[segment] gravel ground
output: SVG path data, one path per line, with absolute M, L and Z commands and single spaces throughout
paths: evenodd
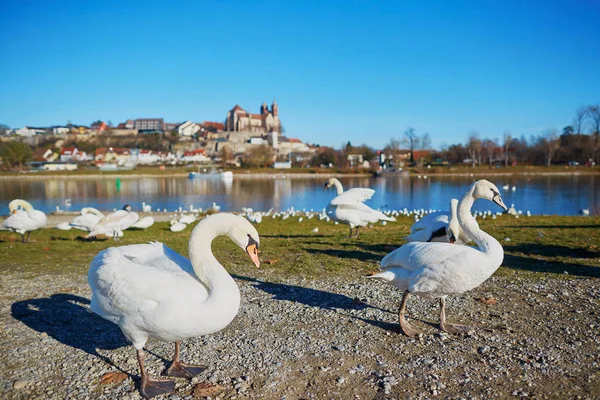
M 189 399 L 196 384 L 208 381 L 224 388 L 216 398 L 310 399 L 489 398 L 525 397 L 542 398 L 600 398 L 600 343 L 598 336 L 600 321 L 600 290 L 597 279 L 561 279 L 540 275 L 539 280 L 515 276 L 494 277 L 473 292 L 449 299 L 447 312 L 450 321 L 470 324 L 474 329 L 466 335 L 453 336 L 442 333 L 436 326 L 439 311 L 437 303 L 413 298 L 408 306 L 414 325 L 426 331 L 419 339 L 411 339 L 397 332 L 397 308 L 402 294 L 390 286 L 364 279 L 352 281 L 340 278 L 300 279 L 236 277 L 242 293 L 241 311 L 229 327 L 214 335 L 188 340 L 182 344 L 182 361 L 206 365 L 208 369 L 192 381 L 177 379 L 177 394 L 156 398 Z M 85 311 L 91 294 L 84 278 L 64 275 L 32 279 L 26 275 L 13 274 L 0 277 L 2 290 L 0 344 L 0 398 L 12 399 L 139 399 L 137 365 L 133 348 L 126 343 L 117 326 Z M 147 368 L 153 376 L 159 375 L 173 354 L 173 344 L 149 340 Z M 121 370 L 129 376 L 120 383 L 101 384 L 100 380 L 106 373 Z M 498 301 L 494 304 L 485 304 L 475 299 L 492 296 Z

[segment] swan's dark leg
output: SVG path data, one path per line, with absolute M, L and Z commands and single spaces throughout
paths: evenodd
M 170 376 L 186 378 L 191 378 L 203 372 L 207 368 L 202 366 L 198 365 L 185 364 L 180 361 L 180 341 L 175 342 L 175 354 L 172 362 L 169 368 L 165 371 L 166 375 Z
M 30 233 L 32 232 L 28 231 L 27 234 L 26 244 L 27 243 L 29 243 L 30 239 Z
M 141 376 L 140 393 L 144 398 L 149 399 L 158 395 L 170 393 L 173 393 L 175 388 L 175 382 L 171 380 L 165 380 L 149 378 L 145 370 L 144 363 L 144 359 L 145 357 L 142 349 L 137 350 L 137 355 Z
M 410 296 L 410 292 L 405 290 L 401 303 L 399 313 L 399 320 L 400 326 L 403 332 L 408 336 L 412 338 L 418 336 L 421 332 L 413 328 L 405 319 L 406 307 L 407 302 Z
M 26 243 L 25 240 L 25 234 L 21 234 L 22 239 L 22 243 Z
M 454 334 L 463 333 L 467 332 L 470 328 L 467 326 L 455 324 L 447 323 L 445 313 L 445 296 L 440 299 L 440 308 L 441 306 L 440 315 L 440 327 L 443 331 Z
M 350 228 L 350 232 L 348 238 L 352 238 L 352 233 L 353 229 L 351 225 Z
M 359 227 L 356 227 L 356 233 L 354 237 L 357 238 L 358 238 L 359 234 Z

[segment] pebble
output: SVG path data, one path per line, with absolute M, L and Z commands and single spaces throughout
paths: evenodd
M 23 388 L 27 386 L 30 382 L 31 381 L 19 379 L 21 380 L 16 380 L 13 384 L 13 389 L 18 390 Z

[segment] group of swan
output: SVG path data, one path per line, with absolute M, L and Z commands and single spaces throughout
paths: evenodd
M 210 216 L 199 222 L 194 229 L 189 240 L 189 260 L 161 243 L 157 242 L 109 248 L 101 252 L 93 259 L 88 274 L 88 281 L 92 290 L 91 311 L 118 325 L 126 337 L 135 346 L 141 378 L 140 393 L 147 398 L 174 391 L 174 381 L 151 378 L 145 370 L 143 347 L 150 338 L 176 343 L 174 357 L 166 372 L 168 376 L 191 378 L 204 370 L 200 366 L 181 363 L 180 357 L 180 342 L 189 338 L 216 332 L 226 327 L 237 314 L 240 304 L 240 292 L 234 280 L 212 254 L 211 243 L 218 235 L 226 235 L 247 252 L 257 268 L 261 265 L 258 256 L 259 236 L 253 225 L 245 217 L 224 213 Z M 488 181 L 481 180 L 472 184 L 458 203 L 453 201 L 452 211 L 446 215 L 448 243 L 429 241 L 408 243 L 389 254 L 380 262 L 384 271 L 369 277 L 389 283 L 404 291 L 399 313 L 399 322 L 402 330 L 410 337 L 419 334 L 405 319 L 406 304 L 411 294 L 430 299 L 440 299 L 440 327 L 447 332 L 458 333 L 466 331 L 468 327 L 447 323 L 445 312 L 445 300 L 448 295 L 460 293 L 476 288 L 494 273 L 503 261 L 503 247 L 491 236 L 481 230 L 470 211 L 474 201 L 479 198 L 490 200 L 506 210 L 497 187 Z M 477 248 L 457 244 L 474 241 Z M 424 234 L 423 238 L 430 240 L 432 235 Z M 434 215 L 430 220 L 440 222 Z
M 451 324 L 446 321 L 445 308 L 445 300 L 448 295 L 462 293 L 476 288 L 493 274 L 503 261 L 503 248 L 497 240 L 480 229 L 470 210 L 475 200 L 480 198 L 492 201 L 507 211 L 507 208 L 501 198 L 498 188 L 493 184 L 485 180 L 480 180 L 473 183 L 467 190 L 458 204 L 457 217 L 459 226 L 467 241 L 474 241 L 477 248 L 449 243 L 437 242 L 413 242 L 405 244 L 382 259 L 380 265 L 385 271 L 368 276 L 391 284 L 404 292 L 399 311 L 399 321 L 401 328 L 406 335 L 413 337 L 419 334 L 405 319 L 406 304 L 411 294 L 428 299 L 440 299 L 440 326 L 442 330 L 452 333 L 464 332 L 469 329 L 465 326 Z
M 140 219 L 138 214 L 132 211 L 130 205 L 125 205 L 122 210 L 119 210 L 105 216 L 97 209 L 90 207 L 86 207 L 82 208 L 80 214 L 69 222 L 62 222 L 55 227 L 62 230 L 69 230 L 73 228 L 89 232 L 86 238 L 96 237 L 103 234 L 108 236 L 112 236 L 115 239 L 123 236 L 123 231 L 127 229 L 146 229 L 154 224 L 154 217 L 147 216 Z
M 189 225 L 193 223 L 197 219 L 196 215 L 192 214 L 181 213 L 179 217 L 176 215 L 172 216 L 170 220 L 170 230 L 173 232 L 180 232 L 184 230 Z
M 149 338 L 175 343 L 175 352 L 171 365 L 166 371 L 168 376 L 192 378 L 204 369 L 200 366 L 185 364 L 180 361 L 180 342 L 187 339 L 216 332 L 226 327 L 238 313 L 240 302 L 240 292 L 234 280 L 212 254 L 211 245 L 214 238 L 221 235 L 227 235 L 250 256 L 256 267 L 260 267 L 258 255 L 259 235 L 251 223 L 242 217 L 225 213 L 209 216 L 196 225 L 189 240 L 189 260 L 161 243 L 157 242 L 110 248 L 101 252 L 93 259 L 88 274 L 88 281 L 92 290 L 91 311 L 118 325 L 126 337 L 135 346 L 141 376 L 140 393 L 147 398 L 172 392 L 175 386 L 174 381 L 150 378 L 145 370 L 143 348 Z
M 15 199 L 9 203 L 10 216 L 4 221 L 2 227 L 7 230 L 21 234 L 22 243 L 28 242 L 30 237 L 30 232 L 40 229 L 46 225 L 47 219 L 46 215 L 42 212 L 34 209 L 32 205 L 25 200 Z
M 396 221 L 395 218 L 386 215 L 380 211 L 374 210 L 367 206 L 364 202 L 372 197 L 375 192 L 374 190 L 365 188 L 354 188 L 344 191 L 342 185 L 338 179 L 334 178 L 330 178 L 325 184 L 325 190 L 334 187 L 336 188 L 337 196 L 331 200 L 327 208 L 327 211 L 335 221 L 346 224 L 350 226 L 350 232 L 349 237 L 352 237 L 352 230 L 356 229 L 354 237 L 358 237 L 360 228 L 379 221 Z

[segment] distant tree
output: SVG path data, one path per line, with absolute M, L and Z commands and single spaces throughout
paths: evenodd
M 267 145 L 262 145 L 258 146 L 253 146 L 245 153 L 244 158 L 244 167 L 267 167 L 273 163 L 274 157 L 274 153 L 273 148 Z
M 588 112 L 592 127 L 591 138 L 591 157 L 594 162 L 596 161 L 596 155 L 600 148 L 600 104 L 595 105 L 588 106 Z
M 588 107 L 584 106 L 580 106 L 576 111 L 575 116 L 573 120 L 573 128 L 575 133 L 579 135 L 585 133 L 585 129 L 589 112 Z
M 508 132 L 504 132 L 503 137 L 503 145 L 504 155 L 505 167 L 509 166 L 508 165 L 509 159 L 509 152 L 511 144 L 513 140 L 511 134 Z
M 468 139 L 467 148 L 469 152 L 469 156 L 471 160 L 472 167 L 475 167 L 481 152 L 482 147 L 482 143 L 480 139 L 477 131 L 471 131 Z
M 413 128 L 409 127 L 404 133 L 406 137 L 408 142 L 408 146 L 410 150 L 410 163 L 413 164 L 414 162 L 414 150 L 417 145 L 419 139 L 417 135 L 415 133 Z
M 560 143 L 558 135 L 555 129 L 547 129 L 538 140 L 544 152 L 547 167 L 550 167 L 553 158 L 560 147 Z
M 5 135 L 10 129 L 10 127 L 8 125 L 0 123 L 0 135 Z
M 323 165 L 327 166 L 336 164 L 336 153 L 334 149 L 327 147 L 320 147 L 315 155 L 311 161 L 311 166 L 318 166 Z
M 359 149 L 360 150 L 360 154 L 362 154 L 364 160 L 369 161 L 374 160 L 377 155 L 377 154 L 374 149 L 369 146 L 363 143 Z
M 21 142 L 15 141 L 11 141 L 3 144 L 0 148 L 0 156 L 2 159 L 3 166 L 8 169 L 16 167 L 20 170 L 22 169 L 24 163 L 32 160 L 33 156 L 32 149 L 26 144 Z
M 233 152 L 229 146 L 225 145 L 222 145 L 218 151 L 219 155 L 219 157 L 221 160 L 221 167 L 226 168 L 228 163 L 234 159 L 234 155 Z
M 568 125 L 563 128 L 563 135 L 569 135 L 574 134 L 575 130 L 574 130 L 573 126 Z
M 384 153 L 391 156 L 393 164 L 397 168 L 401 165 L 401 141 L 396 139 L 397 138 L 392 137 L 389 143 L 384 149 Z
M 494 158 L 495 153 L 497 148 L 498 148 L 497 140 L 494 140 L 487 138 L 482 141 L 482 147 L 486 157 L 487 157 L 488 163 L 490 165 L 492 165 Z

